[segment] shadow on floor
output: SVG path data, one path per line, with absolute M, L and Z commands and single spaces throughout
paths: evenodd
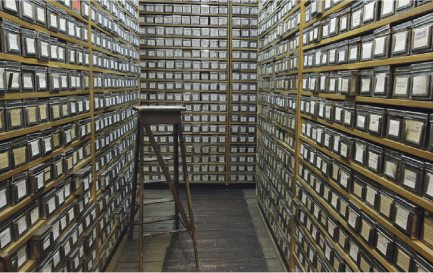
M 197 233 L 200 267 L 200 271 L 247 271 L 251 272 L 284 271 L 282 264 L 264 223 L 259 213 L 254 189 L 230 188 L 222 187 L 212 188 L 193 185 L 192 190 L 193 203 Z M 163 236 L 147 239 L 145 245 L 145 271 L 160 272 L 167 272 L 196 271 L 192 241 L 187 233 L 170 236 Z M 138 233 L 136 230 L 133 241 L 123 240 L 106 271 L 138 271 Z M 152 216 L 168 215 L 173 213 L 173 203 L 153 205 L 147 208 L 146 216 Z M 172 229 L 174 222 L 168 222 L 145 227 L 146 231 Z M 168 190 L 147 190 L 146 197 L 151 198 L 157 198 L 167 196 Z

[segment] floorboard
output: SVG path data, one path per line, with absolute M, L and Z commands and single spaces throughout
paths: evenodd
M 197 230 L 197 235 L 200 265 L 200 271 L 207 272 L 217 271 L 226 272 L 236 271 L 243 272 L 250 272 L 285 271 L 283 266 L 273 243 L 259 213 L 254 189 L 230 188 L 219 187 L 215 188 L 194 186 L 192 188 L 193 205 Z M 170 236 L 163 236 L 145 239 L 145 272 L 173 272 L 196 271 L 192 242 L 187 232 Z M 117 260 L 112 262 L 108 268 L 117 272 L 123 271 L 127 272 L 138 271 L 138 258 L 139 254 L 138 239 L 138 227 L 137 225 L 133 240 L 124 242 L 118 250 Z M 173 203 L 147 205 L 145 216 L 154 216 L 169 215 L 173 213 Z M 168 230 L 173 228 L 173 221 L 144 226 L 146 231 L 153 231 Z M 170 193 L 166 190 L 156 189 L 154 190 L 147 190 L 145 195 L 147 199 L 166 197 Z M 184 193 L 180 198 L 185 199 Z M 183 204 L 187 204 L 184 199 Z

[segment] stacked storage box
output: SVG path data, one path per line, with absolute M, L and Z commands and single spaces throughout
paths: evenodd
M 299 21 L 300 11 L 295 1 L 274 1 L 261 8 L 259 15 L 259 21 L 258 86 L 258 101 L 259 105 L 258 118 L 258 143 L 257 152 L 259 177 L 258 178 L 258 195 L 259 203 L 285 261 L 289 264 L 294 229 L 289 223 L 293 220 L 292 195 L 290 190 L 294 183 L 295 163 L 295 144 L 297 93 L 297 82 L 296 67 L 298 55 L 296 47 L 299 42 L 299 34 L 292 30 L 299 27 Z M 294 66 L 289 69 L 290 65 Z
M 256 1 L 248 1 L 239 0 L 231 2 L 231 65 L 230 114 L 230 183 L 239 183 L 244 182 L 251 183 L 255 182 L 256 149 L 257 89 L 257 51 L 258 19 L 257 17 L 258 9 Z
M 257 14 L 256 3 L 239 3 L 223 1 L 142 1 L 140 5 L 141 47 L 141 98 L 143 104 L 184 105 L 186 110 L 183 115 L 183 127 L 186 143 L 188 169 L 193 183 L 221 183 L 254 182 L 255 146 L 256 80 L 255 75 L 256 43 Z M 145 168 L 145 179 L 149 181 L 164 181 L 161 171 L 155 162 L 147 164 Z M 163 153 L 168 156 L 173 154 L 172 137 L 167 135 L 157 136 Z M 161 132 L 170 132 L 174 129 L 166 125 L 152 128 Z M 154 154 L 149 144 L 144 151 L 150 155 Z M 237 56 L 236 61 L 232 60 L 232 56 Z M 246 53 L 247 61 L 242 58 Z
M 125 228 L 125 217 L 130 201 L 129 186 L 131 178 L 131 150 L 133 146 L 134 115 L 129 106 L 138 103 L 138 38 L 137 5 L 129 1 L 10 1 L 0 1 L 0 147 L 0 271 L 91 271 L 102 270 Z
M 370 1 L 326 1 L 294 2 L 294 9 L 301 12 L 299 26 L 291 26 L 281 34 L 278 30 L 285 18 L 277 18 L 278 26 L 267 30 L 260 38 L 261 52 L 258 59 L 264 63 L 260 67 L 260 88 L 281 88 L 278 77 L 282 76 L 283 89 L 292 88 L 291 74 L 298 76 L 295 96 L 297 103 L 294 118 L 295 149 L 294 182 L 289 187 L 292 213 L 297 216 L 293 258 L 298 269 L 309 271 L 354 271 L 428 271 L 433 269 L 433 243 L 429 235 L 431 229 L 433 206 L 431 190 L 433 154 L 432 145 L 432 129 L 433 97 L 431 81 L 433 49 L 432 45 L 433 5 L 430 1 Z M 267 1 L 260 12 L 261 28 L 268 26 L 267 10 L 272 10 L 277 2 Z M 281 53 L 289 55 L 286 60 L 280 60 L 279 53 L 284 43 L 289 44 Z M 292 62 L 291 52 L 299 55 L 298 61 Z M 292 35 L 300 35 L 297 42 L 290 41 Z M 263 102 L 260 111 L 267 108 L 267 102 Z M 277 132 L 270 135 L 274 138 L 281 135 Z M 263 181 L 262 189 L 269 186 Z M 266 78 L 276 79 L 269 83 Z

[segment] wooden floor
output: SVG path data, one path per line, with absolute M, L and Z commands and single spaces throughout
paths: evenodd
M 200 266 L 199 271 L 259 271 L 263 272 L 270 271 L 284 271 L 284 268 L 278 256 L 277 252 L 259 212 L 254 189 L 248 189 L 217 187 L 208 187 L 192 186 L 193 202 L 197 231 Z M 194 259 L 194 254 L 191 240 L 187 233 L 170 236 L 163 236 L 146 239 L 145 248 L 145 271 L 150 272 L 196 271 Z M 125 238 L 120 245 L 106 271 L 138 271 L 138 231 L 134 232 L 134 240 L 130 241 Z M 173 213 L 173 202 L 169 203 L 147 206 L 146 216 L 154 216 L 169 215 Z M 169 230 L 173 228 L 173 221 L 145 226 L 145 231 L 152 231 Z M 149 199 L 169 196 L 168 190 L 147 190 L 145 196 Z

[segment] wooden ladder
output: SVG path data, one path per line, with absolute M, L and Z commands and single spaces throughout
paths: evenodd
M 140 255 L 139 268 L 142 272 L 144 268 L 144 238 L 182 232 L 187 232 L 192 238 L 197 271 L 199 268 L 198 251 L 194 220 L 192 207 L 192 203 L 189 179 L 187 171 L 185 147 L 181 126 L 182 122 L 181 112 L 186 109 L 182 106 L 134 106 L 133 108 L 138 112 L 135 155 L 134 162 L 134 169 L 132 191 L 132 199 L 130 221 L 129 239 L 132 240 L 135 223 L 135 217 L 138 201 L 139 221 L 139 241 Z M 172 197 L 159 199 L 148 200 L 144 201 L 144 184 L 156 182 L 154 181 L 144 181 L 144 162 L 157 161 L 166 180 L 158 182 L 167 182 Z M 156 141 L 153 133 L 150 126 L 159 124 L 173 124 L 173 131 L 172 135 L 174 139 L 173 143 L 174 149 L 174 178 L 171 177 L 165 161 L 170 158 L 164 158 Z M 156 217 L 151 219 L 144 219 L 144 206 L 154 204 L 166 202 L 174 202 L 175 206 L 175 215 L 171 216 Z M 143 225 L 147 224 L 168 221 L 175 220 L 175 229 L 170 231 L 152 232 L 145 233 Z M 179 197 L 179 145 L 181 153 L 183 178 L 185 184 L 187 199 L 188 215 L 185 211 Z M 148 138 L 156 157 L 152 158 L 144 158 L 144 132 Z M 180 228 L 179 222 L 183 224 L 183 228 Z M 139 192 L 137 198 L 137 187 Z

